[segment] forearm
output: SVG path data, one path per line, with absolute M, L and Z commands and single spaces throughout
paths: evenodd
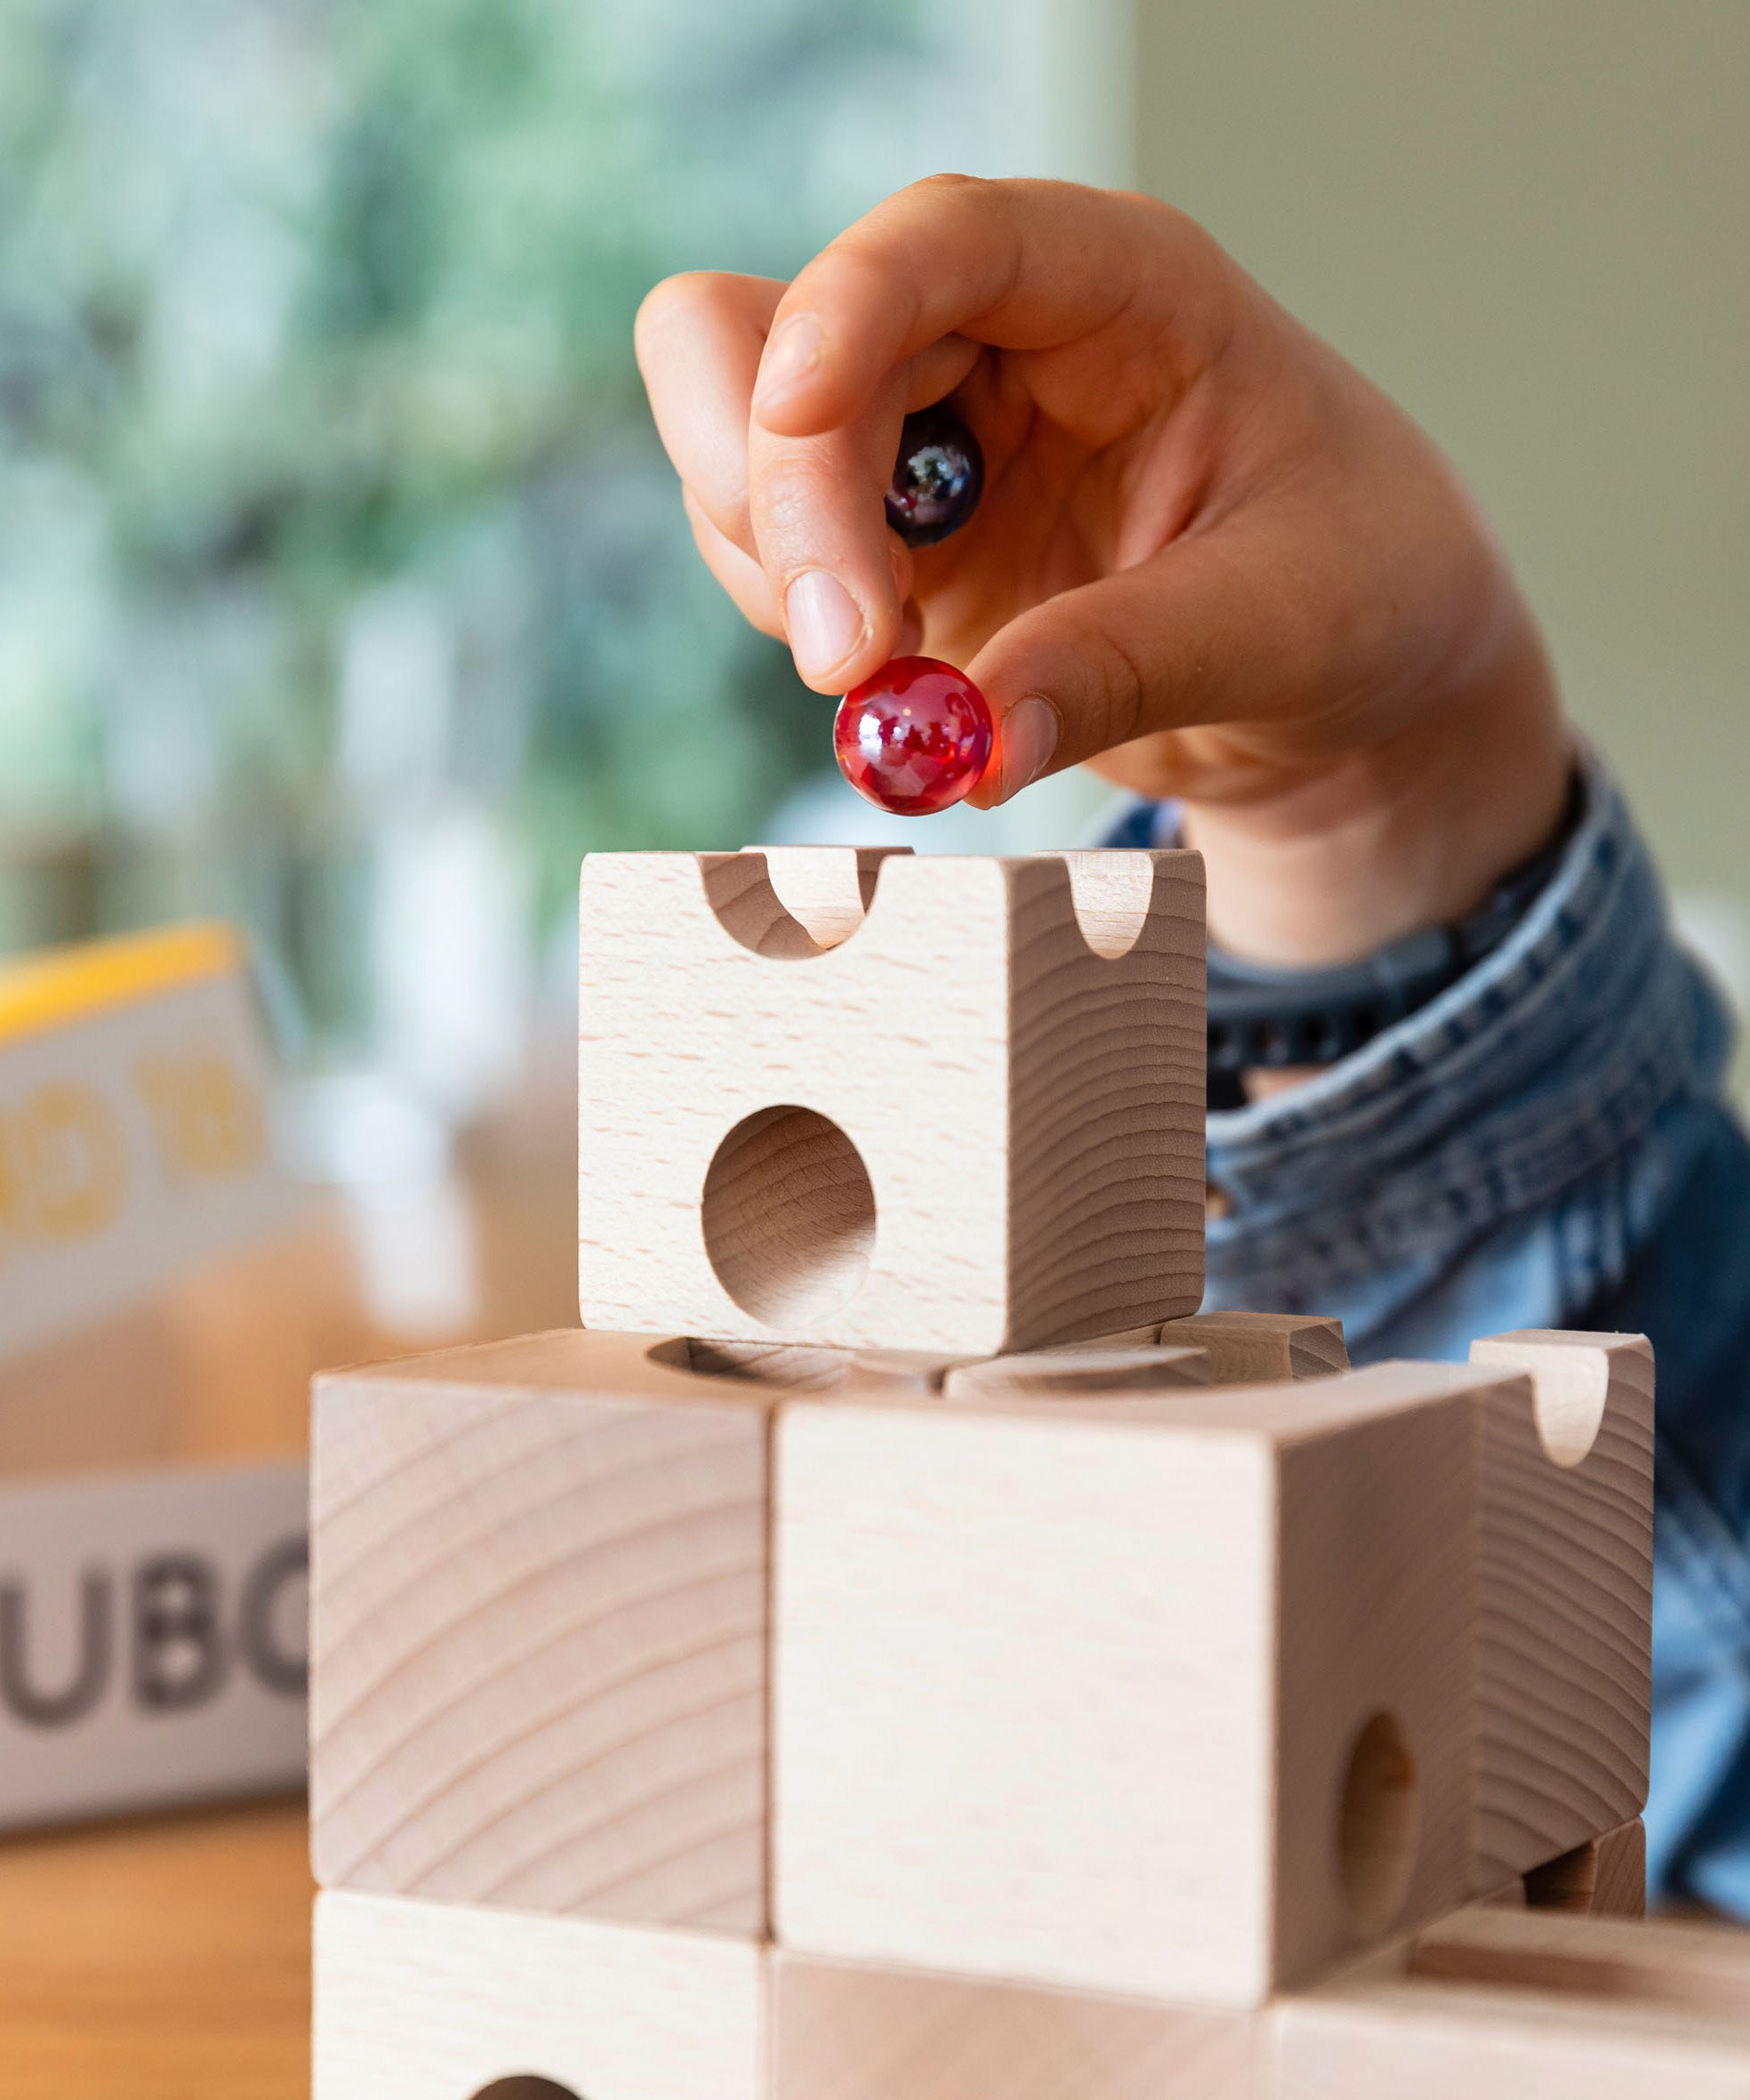
M 1206 857 L 1211 939 L 1238 957 L 1280 967 L 1316 967 L 1352 960 L 1421 928 L 1456 921 L 1475 908 L 1501 874 L 1534 855 L 1557 828 L 1574 756 L 1546 657 L 1528 617 L 1476 688 L 1400 732 L 1310 772 L 1305 781 L 1257 801 L 1238 798 L 1186 803 L 1182 836 Z

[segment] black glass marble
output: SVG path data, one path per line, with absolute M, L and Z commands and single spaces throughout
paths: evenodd
M 948 407 L 938 404 L 905 417 L 895 472 L 885 500 L 887 522 L 910 548 L 933 545 L 955 533 L 971 519 L 982 492 L 984 471 L 982 451 L 971 429 Z

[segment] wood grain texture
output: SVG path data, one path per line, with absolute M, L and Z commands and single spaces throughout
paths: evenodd
M 1535 1404 L 1504 1387 L 1485 1415 L 1483 1572 L 1479 1775 L 1473 1886 L 1481 1890 L 1636 1817 L 1646 1800 L 1650 1705 L 1653 1359 L 1645 1338 L 1532 1331 L 1478 1340 L 1471 1349 L 1473 1366 L 1529 1374 Z
M 450 1352 L 318 1381 L 313 1414 L 312 1821 L 316 1871 L 325 1885 L 759 1935 L 765 1923 L 768 1388 L 740 1379 L 699 1377 L 648 1361 L 649 1340 L 569 1332 Z
M 1096 1336 L 1080 1338 L 1056 1345 L 1061 1350 L 1113 1348 L 1152 1348 L 1158 1346 L 1161 1323 L 1149 1322 L 1141 1325 Z
M 1467 1893 L 1477 1530 L 1474 1407 L 1488 1378 L 1431 1365 L 1393 1365 L 1303 1384 L 966 1410 L 847 1404 L 784 1409 L 777 1429 L 775 1640 L 775 1915 L 779 1941 L 792 1951 L 1209 2006 L 1248 2007 L 1355 1945 L 1449 1908 Z M 1365 1723 L 1392 1714 L 1410 1746 L 1412 1814 L 1406 1822 L 1389 1758 L 1362 1797 L 1349 1852 L 1336 1844 L 1350 1761 Z
M 1200 1349 L 1151 1347 L 1081 1348 L 990 1358 L 950 1368 L 942 1385 L 944 1396 L 951 1401 L 981 1402 L 1134 1392 L 1160 1392 L 1210 1383 L 1209 1357 Z
M 1637 1818 L 1528 1872 L 1521 1883 L 1528 1906 L 1601 1916 L 1639 1918 L 1646 1914 L 1646 1841 L 1643 1822 Z
M 870 866 L 846 848 L 784 854 L 590 856 L 582 874 L 580 1032 L 580 1303 L 590 1327 L 983 1356 L 1119 1331 L 1194 1309 L 1201 1291 L 1203 1070 L 1201 860 L 1189 853 L 1048 856 L 1024 861 L 889 855 Z
M 1271 2010 L 1261 2048 L 1260 2100 L 1750 2100 L 1750 2019 L 1698 2019 L 1696 2014 L 1583 1995 L 1411 1980 L 1361 1983 L 1285 2000 Z
M 547 2078 L 586 2100 L 760 2100 L 763 1951 L 756 1945 L 713 1936 L 342 1892 L 325 1892 L 317 1902 L 313 2100 L 470 2100 L 496 2081 L 518 2075 Z
M 1163 1324 L 1158 1338 L 1163 1346 L 1179 1345 L 1200 1348 L 1210 1356 L 1210 1382 L 1223 1386 L 1327 1376 L 1350 1368 L 1341 1320 L 1334 1317 L 1227 1311 L 1198 1314 Z
M 1255 2015 L 1160 2007 L 1084 1993 L 1037 1990 L 807 1959 L 779 1951 L 772 1964 L 773 2100 L 1251 2100 Z

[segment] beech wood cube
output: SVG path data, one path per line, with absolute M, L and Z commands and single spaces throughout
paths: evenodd
M 1505 1383 L 1529 1414 L 1526 1381 L 1434 1365 L 1394 1364 L 1295 1384 L 961 1410 L 839 1401 L 782 1412 L 775 1440 L 775 1922 L 791 1953 L 1244 2009 L 1351 1951 L 1461 1903 L 1470 1892 L 1480 1607 L 1479 1396 Z
M 1008 860 L 823 849 L 735 854 L 591 855 L 581 889 L 579 1275 L 582 1316 L 589 1327 L 983 1356 L 1109 1333 L 1196 1311 L 1202 1288 L 1205 1061 L 1202 867 L 1195 853 L 1087 852 Z
M 775 1388 L 731 1376 L 702 1377 L 650 1358 L 650 1338 L 600 1337 L 571 1331 L 438 1354 L 318 1380 L 312 1422 L 311 1809 L 315 1871 L 325 1885 L 759 1936 L 766 1927 L 768 1413 Z

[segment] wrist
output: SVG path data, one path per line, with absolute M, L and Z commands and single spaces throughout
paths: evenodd
M 1450 923 L 1474 911 L 1502 875 L 1537 852 L 1561 821 L 1572 763 L 1572 746 L 1542 651 L 1532 636 L 1530 657 L 1519 677 L 1494 680 L 1489 688 L 1256 801 L 1186 803 L 1182 836 L 1206 858 L 1211 940 L 1237 957 L 1280 968 L 1316 967 L 1353 961 L 1420 929 Z

